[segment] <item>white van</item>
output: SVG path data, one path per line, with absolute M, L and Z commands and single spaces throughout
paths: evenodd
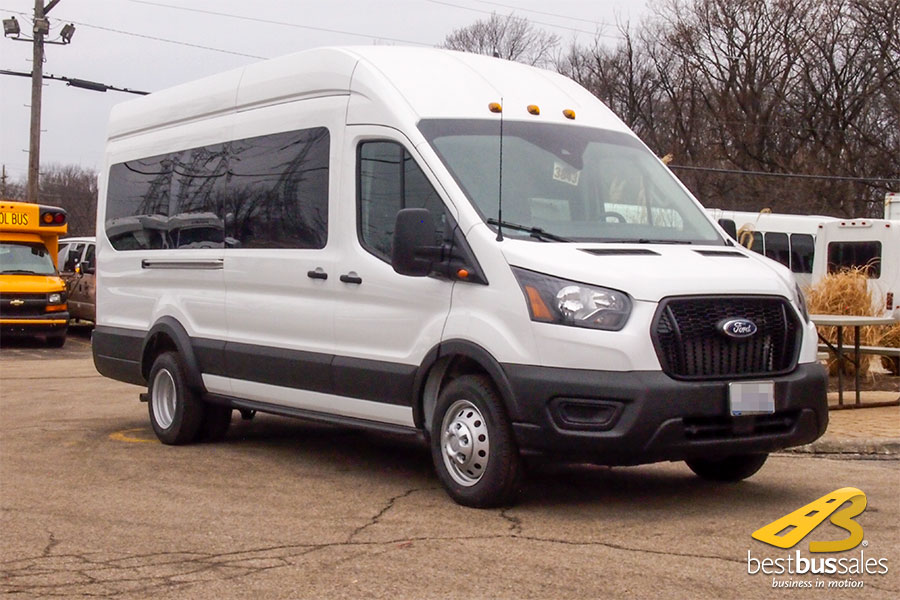
M 616 466 L 682 459 L 703 478 L 735 482 L 757 472 L 769 452 L 815 440 L 827 428 L 826 375 L 816 360 L 816 335 L 790 271 L 731 242 L 667 168 L 596 98 L 572 81 L 554 73 L 488 57 L 439 50 L 372 47 L 320 49 L 271 60 L 118 105 L 112 112 L 98 211 L 98 316 L 92 344 L 96 366 L 104 376 L 148 386 L 150 421 L 160 440 L 171 445 L 222 437 L 236 408 L 422 436 L 429 441 L 438 476 L 457 503 L 490 507 L 510 501 L 519 485 L 526 453 Z M 214 213 L 224 226 L 208 244 L 194 236 L 186 247 L 154 245 L 155 234 L 110 235 L 110 228 L 200 213 Z

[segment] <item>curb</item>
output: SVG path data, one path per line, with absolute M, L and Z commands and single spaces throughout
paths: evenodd
M 809 444 L 797 447 L 785 449 L 781 452 L 816 454 L 831 454 L 878 455 L 882 456 L 889 455 L 900 455 L 900 439 L 894 438 L 854 439 L 830 439 L 826 437 Z

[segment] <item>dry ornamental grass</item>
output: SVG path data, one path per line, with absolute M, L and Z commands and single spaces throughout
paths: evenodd
M 874 316 L 872 295 L 867 285 L 868 278 L 864 268 L 853 268 L 826 275 L 822 280 L 807 291 L 807 302 L 810 313 L 855 316 Z M 884 327 L 861 327 L 860 332 L 860 345 L 876 345 Z M 833 344 L 837 343 L 837 328 L 833 326 L 818 326 L 819 333 Z M 853 346 L 853 328 L 845 328 L 843 339 L 844 347 Z M 860 358 L 861 373 L 868 373 L 871 357 L 863 354 Z M 831 356 L 828 365 L 829 375 L 837 375 L 838 361 Z M 853 375 L 855 371 L 852 363 L 844 361 L 844 374 Z

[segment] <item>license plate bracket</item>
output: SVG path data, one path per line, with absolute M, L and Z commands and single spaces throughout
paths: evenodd
M 771 414 L 775 412 L 774 381 L 752 381 L 750 382 L 729 382 L 729 411 L 732 416 L 739 416 L 761 414 Z

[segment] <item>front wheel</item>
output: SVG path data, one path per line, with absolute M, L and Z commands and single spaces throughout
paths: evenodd
M 707 480 L 723 482 L 738 482 L 755 474 L 767 460 L 768 453 L 760 454 L 733 455 L 720 460 L 714 459 L 692 459 L 686 460 L 687 466 L 698 476 Z
M 500 398 L 488 377 L 470 375 L 460 377 L 447 385 L 439 396 L 433 420 L 431 435 L 432 458 L 439 478 L 451 497 L 459 504 L 479 508 L 495 507 L 510 503 L 515 498 L 523 473 L 522 463 Z

